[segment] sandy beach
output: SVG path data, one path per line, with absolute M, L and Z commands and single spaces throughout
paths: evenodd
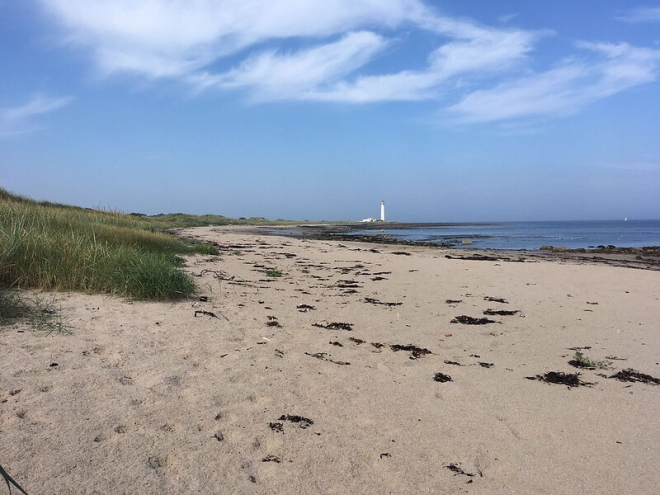
M 217 243 L 221 256 L 188 256 L 185 269 L 195 276 L 200 291 L 196 298 L 174 303 L 145 303 L 98 295 L 55 293 L 69 334 L 42 335 L 21 324 L 0 329 L 0 463 L 30 494 L 215 493 L 239 494 L 458 493 L 491 494 L 655 494 L 660 483 L 660 385 L 610 378 L 625 369 L 660 378 L 660 272 L 541 258 L 498 260 L 456 259 L 456 251 L 424 247 L 383 245 L 341 241 L 317 241 L 262 235 L 246 228 L 187 228 L 182 234 Z M 577 350 L 595 361 L 610 361 L 607 369 L 578 369 L 568 364 Z M 576 387 L 542 381 L 548 372 L 580 373 Z

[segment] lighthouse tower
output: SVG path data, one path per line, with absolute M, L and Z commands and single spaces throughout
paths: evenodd
M 384 201 L 381 201 L 381 207 L 380 220 L 383 222 L 385 222 L 385 205 Z

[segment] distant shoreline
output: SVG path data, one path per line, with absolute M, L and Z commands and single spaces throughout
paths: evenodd
M 394 245 L 426 248 L 452 251 L 451 257 L 462 259 L 482 260 L 521 261 L 527 259 L 571 261 L 581 263 L 602 264 L 647 270 L 660 270 L 660 246 L 630 247 L 603 246 L 592 248 L 565 249 L 559 246 L 549 250 L 504 249 L 458 248 L 454 245 L 427 241 L 404 240 L 385 234 L 356 235 L 351 233 L 362 230 L 375 230 L 435 227 L 448 226 L 484 226 L 501 225 L 502 223 L 430 223 L 422 224 L 383 222 L 376 222 L 369 224 L 345 222 L 334 224 L 306 224 L 279 226 L 256 226 L 234 227 L 244 232 L 260 235 L 268 235 L 301 239 L 359 243 L 365 243 L 375 245 Z

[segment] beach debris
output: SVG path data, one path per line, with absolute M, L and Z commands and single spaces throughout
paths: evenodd
M 385 346 L 385 344 L 377 342 L 372 342 L 371 345 L 378 349 L 379 349 Z
M 456 300 L 448 299 L 444 302 L 446 302 L 446 304 L 458 304 L 464 302 L 461 300 Z
M 314 424 L 314 421 L 308 418 L 303 417 L 298 415 L 290 415 L 282 415 L 279 419 L 279 421 L 287 421 L 298 424 L 301 429 L 305 429 Z
M 199 299 L 200 302 L 207 302 L 209 301 L 209 297 L 207 296 L 200 296 Z
M 298 312 L 307 312 L 313 310 L 315 310 L 315 307 L 310 305 L 304 304 L 300 304 L 295 307 L 300 311 Z
M 348 288 L 346 289 L 355 288 L 359 288 L 361 287 L 357 281 L 351 280 L 339 280 L 335 285 L 335 287 L 340 288 Z
M 446 333 L 445 332 L 444 337 L 448 337 L 447 338 L 453 337 L 453 334 L 451 333 Z
M 505 304 L 508 304 L 508 301 L 504 300 L 506 299 L 500 298 L 487 296 L 483 298 L 485 301 L 494 302 Z
M 631 368 L 628 368 L 617 373 L 607 378 L 615 379 L 624 382 L 636 382 L 654 385 L 660 385 L 660 379 L 654 377 L 650 375 L 642 373 Z
M 402 304 L 401 302 L 382 302 L 376 299 L 368 297 L 365 297 L 364 301 L 371 304 L 388 306 L 390 307 L 403 305 Z
M 477 363 L 482 367 L 486 368 L 490 368 L 494 366 L 494 363 L 482 362 Z
M 214 438 L 218 441 L 224 441 L 224 436 L 222 432 L 219 431 L 215 433 L 213 438 Z
M 194 317 L 196 317 L 201 314 L 201 315 L 205 315 L 214 318 L 218 318 L 216 314 L 212 312 L 203 310 L 196 310 L 194 313 Z
M 269 424 L 269 428 L 274 431 L 284 433 L 283 428 L 283 423 L 281 422 L 270 422 Z
M 392 273 L 391 271 L 382 271 L 380 272 L 376 272 L 372 274 L 375 276 L 377 276 L 388 275 Z
M 386 458 L 390 458 L 392 457 L 390 453 L 384 452 L 386 453 L 381 453 L 380 455 L 380 459 Z
M 370 249 L 369 251 L 373 253 L 378 254 L 380 253 L 380 251 L 376 249 Z
M 600 303 L 596 302 L 593 302 L 587 301 L 586 304 L 591 305 L 597 305 Z
M 335 341 L 330 341 L 329 344 L 340 347 L 343 347 L 343 344 L 339 343 L 341 342 Z
M 586 356 L 580 351 L 575 351 L 575 353 L 572 360 L 568 361 L 568 364 L 574 367 L 578 368 L 594 370 L 598 368 L 599 369 L 608 369 L 612 367 L 612 362 L 607 360 L 599 361 L 594 360 Z
M 470 477 L 474 477 L 475 475 L 476 474 L 465 472 L 462 468 L 457 465 L 453 463 L 445 466 L 443 466 L 453 472 L 455 476 L 460 475 L 462 475 Z
M 476 318 L 464 315 L 460 315 L 462 316 L 458 316 L 451 320 L 451 323 L 459 323 L 469 325 L 482 325 L 492 323 L 499 323 L 494 320 L 487 318 Z
M 283 358 L 284 356 L 284 351 L 283 351 L 279 349 L 275 349 L 275 355 L 280 358 Z
M 359 291 L 355 289 L 350 289 L 343 292 L 345 294 L 355 294 L 359 293 Z
M 271 454 L 268 455 L 262 459 L 262 462 L 270 462 L 281 463 L 281 458 L 275 455 Z
M 265 325 L 269 327 L 272 327 L 281 328 L 282 326 L 277 319 L 277 317 L 273 316 L 267 316 L 268 321 L 267 321 Z
M 396 255 L 411 256 L 411 253 L 403 251 L 396 251 L 391 253 L 391 254 Z
M 550 371 L 542 375 L 524 377 L 529 380 L 536 380 L 551 384 L 566 385 L 569 389 L 574 387 L 583 386 L 590 386 L 594 383 L 585 382 L 580 379 L 580 373 L 575 373 L 573 374 L 561 372 Z
M 348 339 L 358 345 L 365 343 L 367 341 L 358 338 L 352 337 L 351 337 Z
M 612 360 L 617 360 L 624 361 L 628 359 L 629 358 L 624 358 L 618 357 L 614 355 L 609 355 L 605 357 L 607 358 L 605 359 Z
M 326 329 L 331 330 L 339 330 L 352 331 L 353 324 L 348 323 L 336 322 L 325 324 L 316 323 L 312 324 L 312 326 Z
M 581 347 L 575 347 L 567 348 L 567 350 L 578 351 L 585 350 L 589 350 L 593 347 L 589 346 L 583 346 Z
M 484 311 L 483 312 L 484 315 L 489 315 L 508 316 L 514 315 L 520 312 L 518 311 L 520 310 L 496 310 L 488 309 Z
M 380 276 L 376 276 L 370 279 L 373 281 L 377 281 L 388 280 L 387 278 Z
M 475 254 L 473 255 L 463 256 L 459 256 L 445 255 L 445 259 L 463 260 L 478 261 L 511 261 L 510 259 L 491 256 L 485 255 Z
M 342 366 L 346 365 L 350 365 L 350 362 L 338 361 L 331 359 L 325 356 L 330 356 L 330 354 L 322 352 L 316 353 L 311 353 L 305 352 L 305 355 L 312 357 L 338 365 Z
M 462 366 L 464 366 L 460 363 L 455 361 L 448 360 L 444 360 L 444 363 L 449 365 Z
M 421 348 L 417 346 L 411 344 L 405 345 L 393 344 L 395 345 L 390 345 L 391 350 L 395 352 L 402 351 L 407 351 L 411 352 L 410 359 L 418 359 L 428 354 L 433 354 L 431 351 L 425 348 Z
M 434 381 L 442 383 L 454 381 L 453 380 L 449 375 L 438 372 L 434 376 Z

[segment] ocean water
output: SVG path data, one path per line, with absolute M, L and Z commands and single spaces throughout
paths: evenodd
M 596 247 L 600 245 L 613 245 L 617 247 L 631 247 L 660 246 L 660 220 L 633 220 L 629 221 L 569 221 L 547 222 L 517 222 L 482 225 L 421 226 L 417 228 L 375 230 L 361 230 L 350 233 L 356 235 L 386 234 L 402 240 L 421 241 L 453 244 L 456 248 L 518 250 L 538 250 L 542 245 L 563 246 L 569 249 Z M 471 245 L 460 244 L 463 239 L 472 241 Z

